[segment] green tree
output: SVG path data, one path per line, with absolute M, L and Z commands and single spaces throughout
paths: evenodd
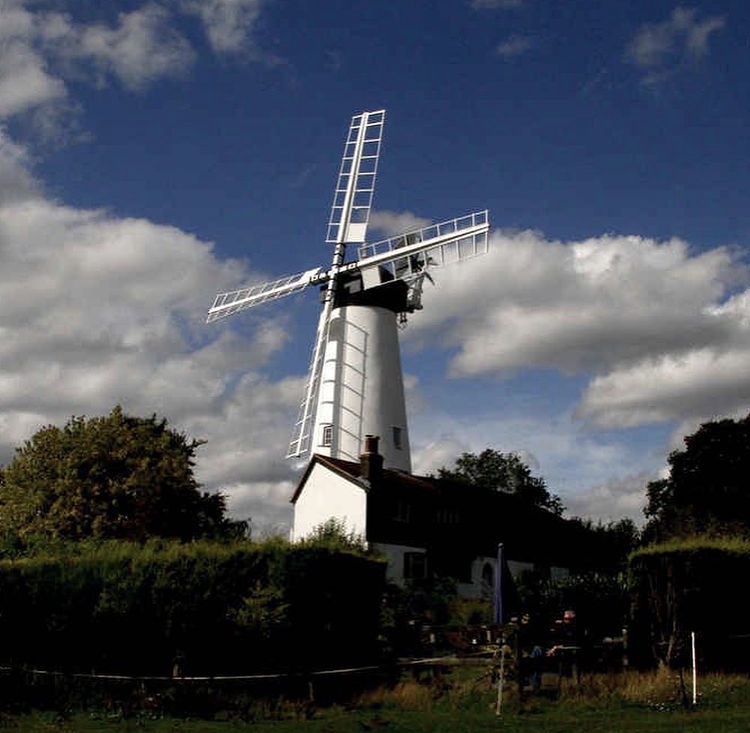
M 166 419 L 133 417 L 125 414 L 118 405 L 107 416 L 94 418 L 72 417 L 63 428 L 50 425 L 41 429 L 17 450 L 11 462 L 0 470 L 0 526 L 4 533 L 13 533 L 22 538 L 41 536 L 77 540 L 86 538 L 144 540 L 150 537 L 165 537 L 183 540 L 213 536 L 238 536 L 244 524 L 227 520 L 224 496 L 201 492 L 193 474 L 195 450 L 203 444 L 169 428 Z
M 651 482 L 647 485 L 647 503 L 644 512 L 649 522 L 646 532 L 648 539 L 710 531 L 747 532 L 750 528 L 750 492 L 747 481 L 750 474 L 750 415 L 740 420 L 725 419 L 703 423 L 695 433 L 684 438 L 685 448 L 671 453 L 668 459 L 669 473 L 667 478 Z
M 438 477 L 498 491 L 504 491 L 515 495 L 532 505 L 546 509 L 559 516 L 563 514 L 565 508 L 559 496 L 549 492 L 543 478 L 534 476 L 526 463 L 516 453 L 505 453 L 489 448 L 478 454 L 464 452 L 456 461 L 452 468 L 443 467 L 438 470 Z

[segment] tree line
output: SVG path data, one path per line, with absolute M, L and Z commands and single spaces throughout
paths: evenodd
M 189 617 L 221 618 L 228 650 L 239 634 L 259 650 L 261 639 L 278 641 L 278 634 L 309 617 L 309 598 L 299 594 L 300 578 L 327 578 L 317 570 L 330 566 L 332 556 L 369 557 L 365 545 L 335 522 L 325 524 L 297 551 L 279 538 L 266 552 L 276 570 L 248 576 L 247 584 L 235 587 L 230 607 L 218 613 L 214 605 L 184 615 L 198 597 L 210 597 L 209 585 L 198 590 L 185 580 L 198 566 L 216 573 L 217 588 L 226 585 L 227 568 L 238 567 L 252 545 L 248 522 L 229 518 L 223 494 L 204 492 L 194 477 L 195 454 L 202 443 L 174 430 L 160 416 L 133 417 L 116 406 L 108 415 L 94 418 L 72 417 L 63 427 L 45 426 L 17 449 L 11 461 L 0 469 L 0 583 L 6 603 L 0 611 L 7 636 L 13 637 L 10 618 L 24 627 L 23 599 L 59 597 L 62 607 L 32 626 L 54 636 L 69 620 L 84 629 L 114 629 L 110 622 L 124 623 L 132 609 L 152 608 L 150 619 L 183 618 L 166 633 L 167 645 L 188 637 Z M 642 582 L 655 583 L 660 567 L 675 567 L 674 543 L 667 560 L 659 559 L 658 543 L 687 541 L 697 535 L 747 537 L 750 529 L 750 496 L 745 483 L 750 465 L 750 416 L 744 419 L 707 422 L 685 440 L 684 448 L 668 455 L 669 475 L 646 486 L 645 526 L 640 531 L 629 518 L 605 524 L 579 518 L 569 520 L 587 530 L 580 537 L 605 539 L 617 561 L 608 577 L 571 578 L 554 586 L 546 579 L 524 577 L 518 582 L 525 609 L 550 611 L 564 603 L 611 609 L 613 629 L 629 611 L 623 571 L 635 552 L 642 551 L 632 568 L 643 568 Z M 464 453 L 453 466 L 441 468 L 437 475 L 452 482 L 512 493 L 523 501 L 562 517 L 564 504 L 518 455 L 487 449 L 478 454 Z M 372 650 L 385 622 L 392 630 L 406 627 L 418 616 L 429 622 L 488 620 L 487 609 L 451 606 L 449 579 L 439 579 L 432 587 L 388 589 L 365 634 Z M 314 629 L 349 628 L 339 613 L 338 622 L 316 615 L 317 626 L 305 625 L 309 639 L 324 638 Z M 350 607 L 342 601 L 346 586 L 328 590 L 328 611 Z M 186 542 L 204 547 L 223 546 L 228 550 L 201 550 L 200 558 L 192 557 Z M 717 557 L 715 546 L 678 557 Z M 664 611 L 656 607 L 640 614 L 641 619 Z M 379 573 L 376 557 L 369 573 Z M 311 598 L 321 598 L 307 583 Z M 669 612 L 685 614 L 684 605 Z M 351 651 L 344 639 L 340 651 Z M 365 617 L 360 604 L 355 615 Z M 126 560 L 118 565 L 119 552 Z

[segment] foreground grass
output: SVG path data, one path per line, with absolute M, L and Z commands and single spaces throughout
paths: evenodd
M 530 698 L 520 701 L 512 688 L 504 696 L 500 715 L 496 714 L 497 692 L 489 680 L 463 669 L 445 678 L 432 678 L 428 681 L 405 680 L 394 688 L 367 693 L 347 707 L 312 708 L 293 704 L 274 708 L 273 719 L 264 719 L 259 708 L 241 718 L 225 712 L 212 720 L 196 720 L 137 714 L 127 718 L 113 713 L 78 713 L 67 715 L 45 712 L 16 716 L 0 714 L 0 727 L 18 731 L 70 731 L 74 733 L 141 731 L 152 733 L 227 733 L 243 730 L 259 733 L 345 733 L 375 731 L 386 733 L 482 733 L 486 731 L 509 733 L 653 733 L 684 731 L 691 733 L 745 733 L 750 730 L 750 678 L 735 676 L 713 676 L 700 678 L 698 704 L 692 707 L 689 693 L 685 708 L 685 686 L 678 676 L 667 674 L 592 675 L 575 684 L 565 680 L 556 699 Z

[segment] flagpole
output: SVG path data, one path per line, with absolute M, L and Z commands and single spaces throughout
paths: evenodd
M 493 611 L 495 624 L 500 627 L 500 635 L 499 639 L 500 647 L 500 668 L 498 678 L 496 709 L 496 715 L 500 716 L 502 708 L 502 699 L 504 678 L 505 646 L 504 632 L 502 628 L 503 624 L 503 596 L 502 592 L 503 560 L 503 544 L 499 542 L 497 552 L 497 559 L 495 575 L 494 594 L 493 600 L 494 604 Z
M 503 558 L 503 543 L 499 543 L 497 550 L 497 559 L 495 576 L 494 599 L 494 621 L 497 626 L 502 626 L 504 621 L 503 614 L 503 599 L 502 586 L 504 559 Z

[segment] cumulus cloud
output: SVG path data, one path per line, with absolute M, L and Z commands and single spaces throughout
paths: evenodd
M 264 0 L 180 0 L 178 6 L 185 12 L 195 15 L 200 18 L 210 45 L 214 52 L 221 54 L 235 54 L 240 52 L 254 56 L 261 55 L 254 38 L 254 29 L 258 21 L 263 7 L 268 3 Z
M 375 210 L 370 213 L 369 226 L 370 231 L 381 233 L 384 237 L 388 237 L 415 230 L 428 226 L 432 222 L 428 219 L 418 216 L 409 211 L 397 212 L 385 210 Z
M 166 9 L 155 4 L 148 4 L 128 13 L 119 13 L 112 25 L 100 23 L 88 25 L 75 24 L 68 15 L 53 14 L 43 17 L 40 23 L 40 35 L 43 46 L 70 69 L 74 75 L 91 75 L 96 84 L 103 85 L 114 77 L 128 89 L 141 89 L 159 79 L 182 75 L 194 61 L 194 53 L 188 41 L 170 25 L 170 16 Z
M 79 110 L 71 97 L 70 85 L 79 81 L 105 87 L 114 81 L 131 91 L 140 91 L 160 80 L 183 76 L 195 64 L 196 52 L 177 21 L 186 16 L 198 16 L 211 48 L 217 54 L 240 54 L 257 60 L 270 58 L 260 52 L 252 33 L 266 4 L 264 0 L 152 0 L 126 12 L 111 12 L 109 18 L 87 23 L 70 12 L 60 12 L 57 2 L 18 0 L 2 0 L 0 29 L 0 120 L 26 114 L 34 123 L 38 133 L 47 138 L 63 137 L 67 127 L 73 127 Z
M 2 21 L 0 25 L 0 119 L 5 119 L 33 108 L 66 98 L 67 91 L 63 82 L 48 71 L 45 58 L 36 47 L 37 27 L 36 16 L 25 8 L 21 0 L 6 0 L 0 11 Z
M 28 171 L 30 157 L 26 148 L 14 142 L 9 138 L 4 130 L 0 127 L 0 204 L 12 202 L 17 202 L 38 196 L 38 186 Z M 4 242 L 0 238 L 0 249 Z
M 104 211 L 77 209 L 46 199 L 24 165 L 25 149 L 0 137 L 0 251 L 3 263 L 0 283 L 0 463 L 9 460 L 12 450 L 44 424 L 62 424 L 72 415 L 103 415 L 117 403 L 133 414 L 159 413 L 193 437 L 210 439 L 199 451 L 197 474 L 209 490 L 223 490 L 240 516 L 262 516 L 273 523 L 287 517 L 295 473 L 282 457 L 301 392 L 301 379 L 268 380 L 263 371 L 289 338 L 283 321 L 257 318 L 251 336 L 237 335 L 230 325 L 204 325 L 203 316 L 214 292 L 260 277 L 241 262 L 216 259 L 210 244 L 175 228 L 135 218 L 121 219 Z
M 694 63 L 705 57 L 708 52 L 708 43 L 711 35 L 725 26 L 725 19 L 719 15 L 700 20 L 695 9 L 676 7 L 667 21 L 656 23 L 647 23 L 640 27 L 626 49 L 625 58 L 644 72 L 643 83 L 649 87 L 663 82 L 687 64 Z
M 9 115 L 40 104 L 61 99 L 68 94 L 62 77 L 89 78 L 101 86 L 114 77 L 128 88 L 141 88 L 158 79 L 183 73 L 193 61 L 194 55 L 189 43 L 170 24 L 170 17 L 166 9 L 150 2 L 128 13 L 119 13 L 109 25 L 101 22 L 88 24 L 78 22 L 69 14 L 42 10 L 21 0 L 8 0 L 0 33 L 2 39 L 3 73 L 0 89 L 4 103 L 0 109 Z M 56 76 L 49 71 L 54 65 Z
M 241 262 L 217 259 L 210 244 L 178 229 L 139 218 L 120 218 L 105 211 L 76 208 L 49 199 L 31 171 L 34 158 L 30 148 L 14 139 L 0 126 L 0 303 L 0 464 L 10 459 L 13 450 L 44 424 L 62 424 L 72 415 L 103 415 L 117 403 L 133 414 L 164 414 L 177 429 L 209 442 L 199 449 L 196 473 L 207 489 L 225 491 L 233 515 L 260 518 L 260 526 L 281 527 L 290 521 L 289 499 L 297 473 L 282 457 L 302 391 L 302 377 L 268 379 L 264 371 L 289 338 L 285 320 L 255 317 L 251 336 L 237 334 L 232 324 L 203 324 L 203 317 L 213 293 L 266 277 Z M 79 81 L 104 86 L 114 81 L 136 92 L 161 79 L 182 75 L 195 61 L 195 51 L 174 22 L 176 13 L 198 14 L 217 54 L 254 47 L 251 37 L 262 4 L 258 1 L 146 2 L 131 10 L 88 23 L 59 10 L 59 3 L 0 0 L 0 122 L 17 118 L 52 136 L 71 126 L 76 110 L 72 90 Z
M 603 427 L 626 427 L 653 422 L 664 422 L 698 415 L 708 419 L 740 410 L 746 414 L 750 409 L 750 379 L 746 370 L 750 353 L 750 342 L 740 347 L 724 351 L 711 348 L 695 348 L 682 355 L 667 354 L 648 359 L 630 367 L 619 369 L 593 379 L 587 388 L 578 411 L 579 416 Z
M 450 374 L 455 377 L 508 376 L 525 367 L 537 367 L 585 377 L 590 380 L 578 409 L 578 416 L 598 426 L 619 427 L 722 413 L 747 402 L 748 382 L 743 366 L 750 356 L 750 301 L 747 269 L 736 251 L 726 247 L 696 253 L 682 240 L 657 241 L 636 236 L 608 236 L 576 242 L 551 241 L 534 232 L 494 233 L 488 254 L 450 270 L 436 268 L 431 271 L 438 287 L 424 289 L 425 310 L 413 318 L 405 337 L 421 345 L 441 343 L 451 348 Z
M 289 520 L 289 499 L 297 473 L 282 457 L 302 391 L 303 376 L 277 376 L 271 366 L 289 338 L 288 323 L 254 312 L 249 336 L 232 323 L 204 326 L 201 318 L 213 293 L 267 277 L 242 263 L 218 260 L 210 244 L 174 227 L 65 205 L 48 199 L 31 172 L 32 152 L 0 128 L 0 336 L 0 463 L 40 425 L 64 422 L 71 414 L 102 414 L 118 403 L 135 414 L 158 412 L 194 437 L 210 441 L 199 450 L 198 477 L 211 490 L 226 490 L 233 515 L 261 517 L 272 526 Z M 426 472 L 448 464 L 463 451 L 491 446 L 544 457 L 538 470 L 574 513 L 586 513 L 570 498 L 578 496 L 590 507 L 629 507 L 638 500 L 633 453 L 612 439 L 580 427 L 627 429 L 655 421 L 697 426 L 698 419 L 747 410 L 748 385 L 742 367 L 750 355 L 750 294 L 746 266 L 731 247 L 697 253 L 683 240 L 656 241 L 641 237 L 604 236 L 577 242 L 552 241 L 535 232 L 496 232 L 488 256 L 432 273 L 437 286 L 424 288 L 425 310 L 411 317 L 406 342 L 450 350 L 450 376 L 501 379 L 529 367 L 575 375 L 582 385 L 574 421 L 569 407 L 541 422 L 537 415 L 509 415 L 492 422 L 441 414 L 422 394 L 414 376 L 407 386 L 411 406 L 418 405 L 413 435 L 415 471 Z M 0 0 L 0 122 L 24 116 L 53 133 L 76 108 L 76 83 L 113 84 L 138 92 L 159 80 L 183 75 L 196 61 L 196 52 L 175 19 L 198 18 L 213 52 L 263 59 L 255 36 L 265 3 L 260 0 L 163 0 L 130 4 L 126 14 L 103 9 L 96 22 L 82 21 L 53 1 Z M 709 40 L 725 21 L 678 8 L 666 23 L 643 26 L 631 45 L 628 59 L 651 79 L 706 56 Z M 420 228 L 429 222 L 410 212 L 373 211 L 370 225 L 385 236 Z M 475 10 L 520 7 L 521 0 L 473 0 Z M 574 473 L 581 483 L 572 487 L 556 480 Z
M 655 479 L 655 474 L 641 472 L 610 480 L 579 492 L 567 498 L 566 507 L 567 515 L 590 518 L 606 523 L 628 517 L 638 524 L 642 524 L 644 520 L 643 512 L 645 488 L 648 482 Z

